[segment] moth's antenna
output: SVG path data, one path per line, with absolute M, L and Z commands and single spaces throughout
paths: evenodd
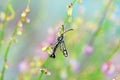
M 60 35 L 66 34 L 64 33 L 75 30 L 73 29 L 69 29 L 65 31 Z

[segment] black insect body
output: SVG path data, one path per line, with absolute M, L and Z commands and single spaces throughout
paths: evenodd
M 68 55 L 68 53 L 65 45 L 64 38 L 64 33 L 68 32 L 69 31 L 74 29 L 70 29 L 66 31 L 62 34 L 61 35 L 61 36 L 57 38 L 57 42 L 54 47 L 53 50 L 52 54 L 50 56 L 51 58 L 55 58 L 56 57 L 55 54 L 58 47 L 60 46 L 60 50 L 62 51 L 64 56 L 67 57 Z

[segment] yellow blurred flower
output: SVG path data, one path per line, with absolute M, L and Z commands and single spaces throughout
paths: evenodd
M 12 39 L 14 43 L 17 43 L 17 40 L 14 36 Z
M 88 30 L 92 31 L 93 32 L 97 29 L 97 25 L 96 24 L 92 22 L 88 22 L 86 25 Z
M 41 67 L 43 63 L 41 60 L 38 60 L 36 63 L 37 68 L 38 67 Z
M 26 12 L 23 12 L 21 15 L 22 18 L 26 17 L 27 13 L 26 15 Z
M 70 6 L 68 6 L 67 9 L 68 16 L 71 16 L 72 14 L 72 7 Z
M 51 53 L 52 52 L 52 48 L 50 46 L 46 46 L 42 48 L 42 52 L 46 52 Z
M 37 68 L 34 68 L 30 69 L 30 71 L 32 74 L 36 74 L 38 71 L 38 69 Z
M 78 0 L 78 3 L 82 3 L 82 0 Z
M 82 18 L 76 18 L 75 20 L 75 24 L 78 25 L 82 25 L 84 21 Z
M 68 20 L 69 24 L 70 23 L 72 22 L 72 18 L 70 17 Z
M 23 25 L 21 21 L 19 21 L 17 25 L 18 25 L 17 33 L 18 35 L 22 35 L 23 27 Z
M 30 80 L 31 76 L 26 74 L 27 75 L 25 75 L 23 80 Z
M 25 10 L 25 11 L 27 14 L 30 13 L 30 9 L 28 5 L 26 9 Z
M 8 16 L 6 16 L 6 20 L 9 21 L 13 19 L 15 17 L 12 15 Z
M 18 35 L 22 35 L 22 32 L 20 31 L 17 32 Z
M 35 62 L 31 61 L 33 62 L 30 62 L 30 66 L 33 67 L 35 66 Z
M 3 11 L 0 15 L 0 19 L 3 20 L 6 18 L 6 15 Z

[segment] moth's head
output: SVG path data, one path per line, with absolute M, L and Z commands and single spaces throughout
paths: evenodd
M 59 41 L 62 41 L 63 39 L 63 35 L 62 35 L 56 39 Z

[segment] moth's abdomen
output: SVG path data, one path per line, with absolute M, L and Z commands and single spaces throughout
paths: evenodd
M 63 55 L 66 57 L 68 57 L 68 53 L 66 49 L 64 50 L 63 51 Z

